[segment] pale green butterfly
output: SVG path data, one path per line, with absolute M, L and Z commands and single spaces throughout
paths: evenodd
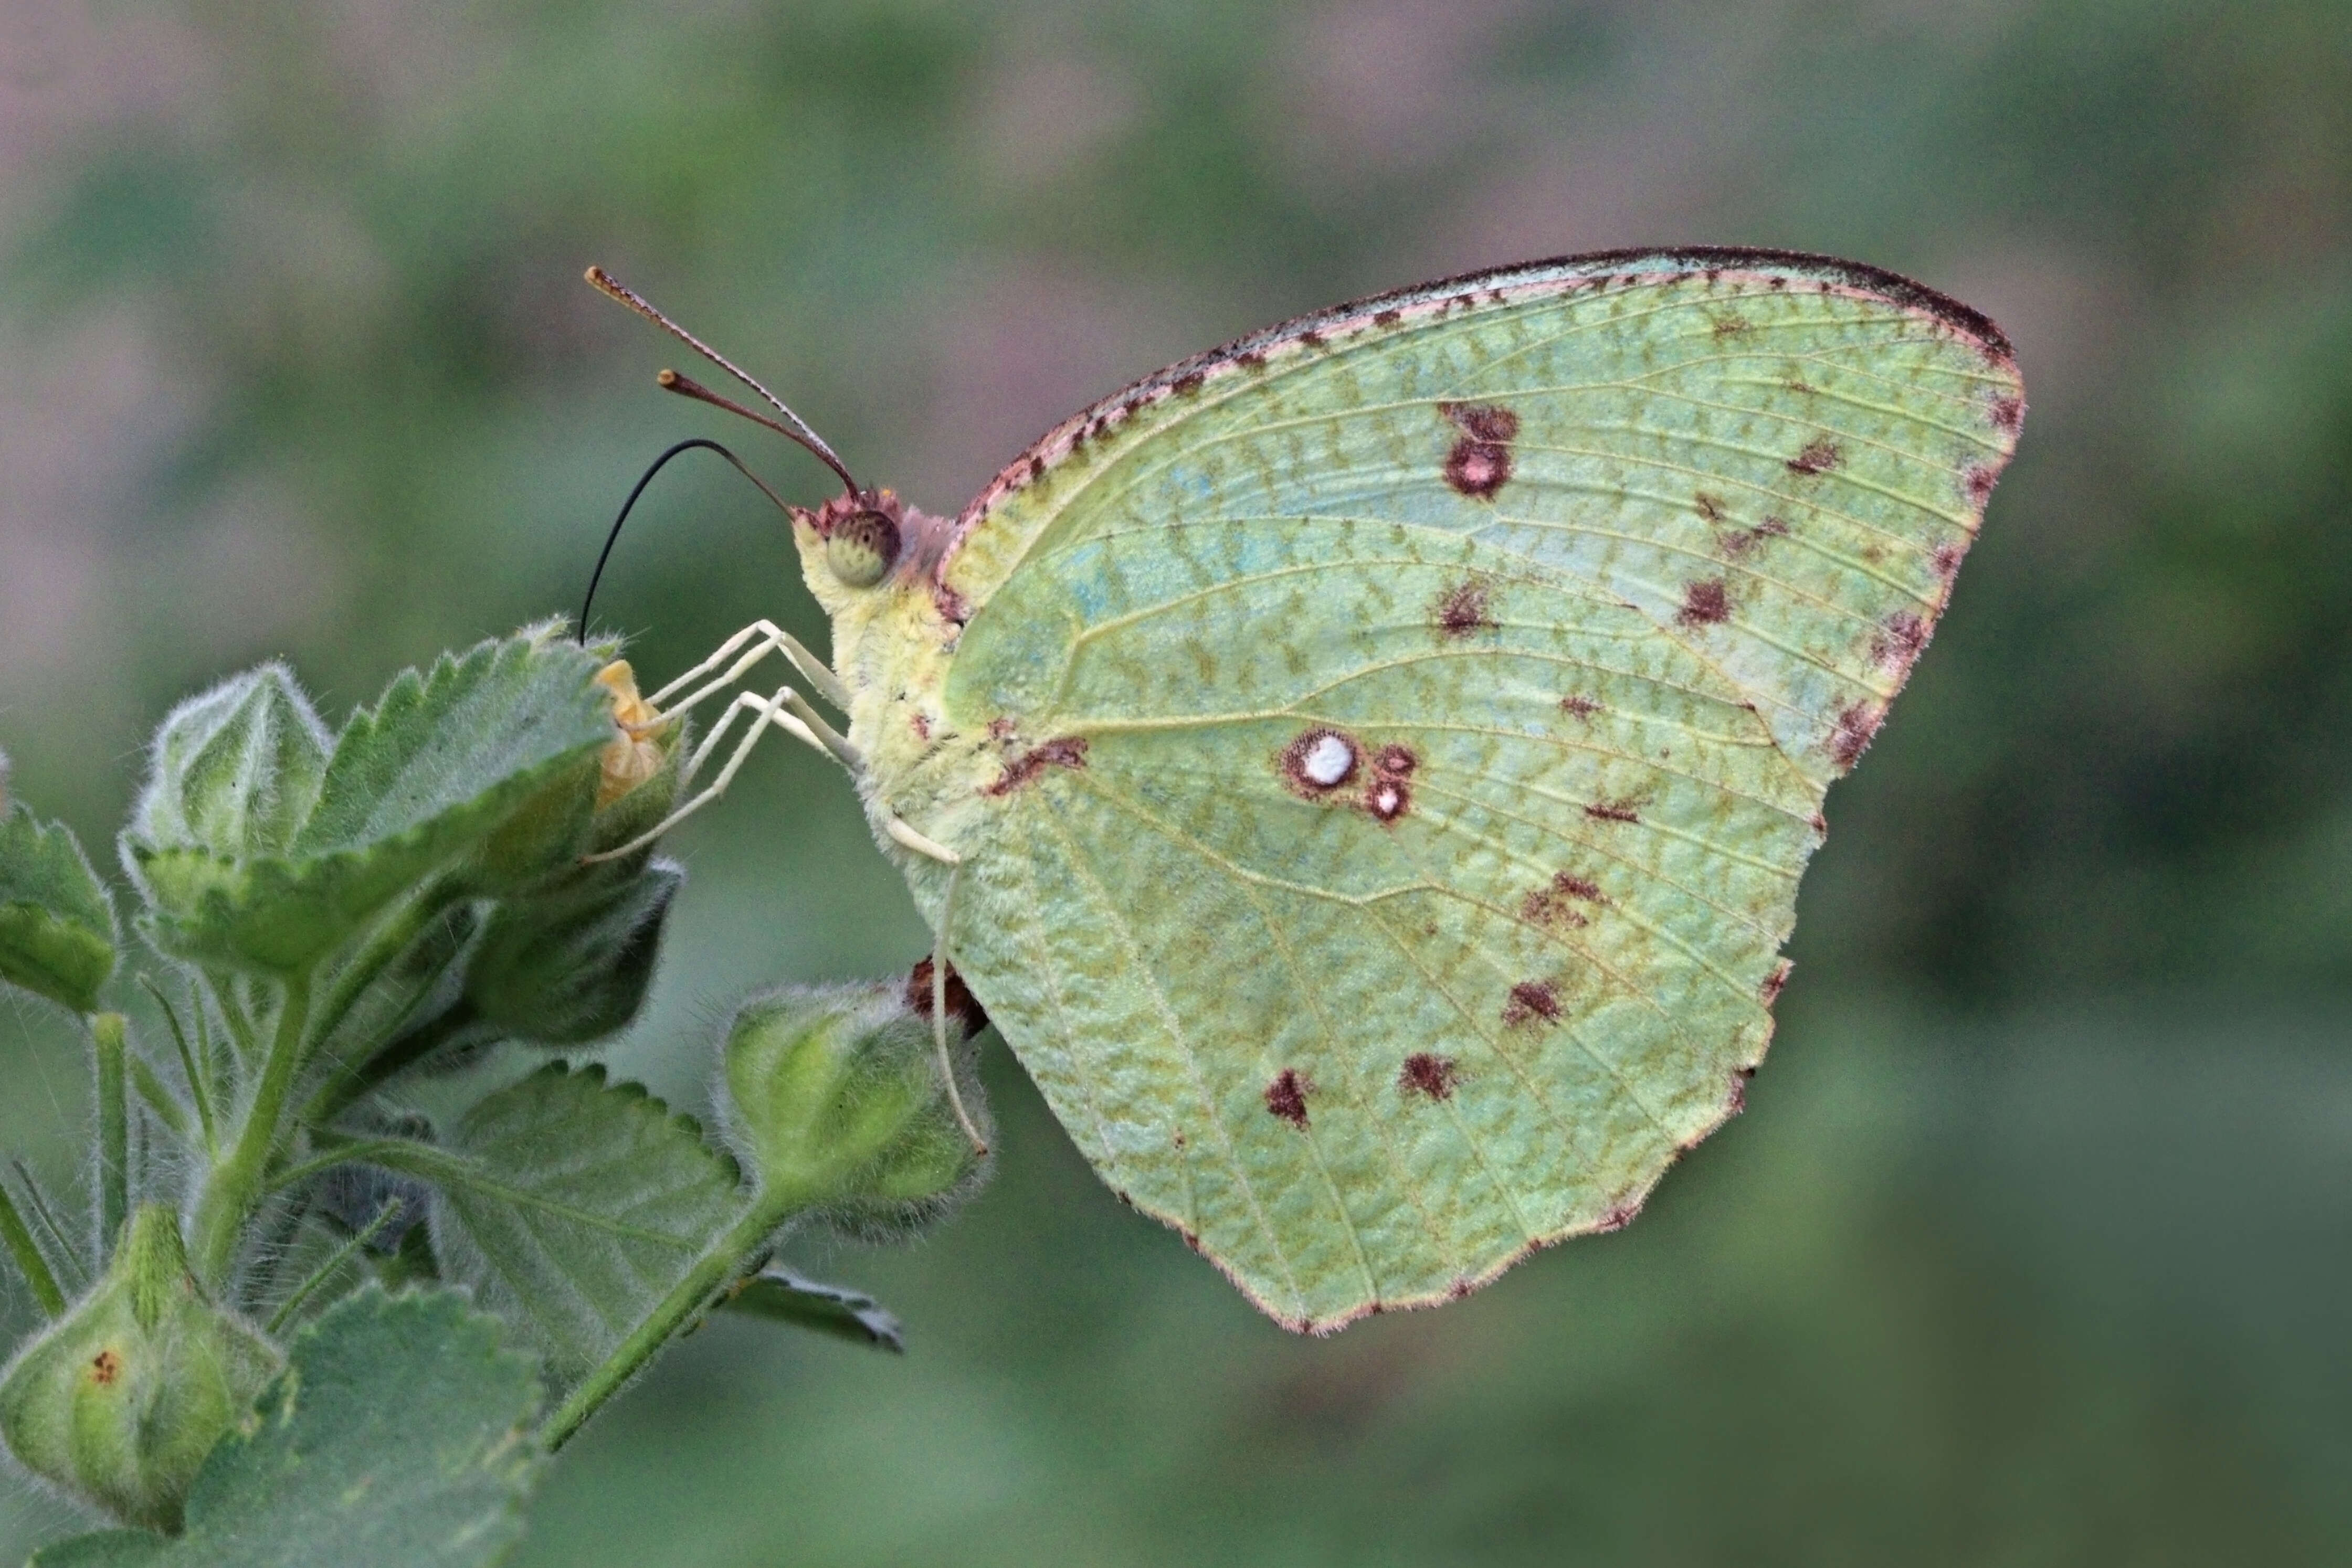
M 1673 1160 L 1735 1113 L 1769 1038 L 1801 870 L 1823 836 L 1822 797 L 1868 744 L 1928 638 L 2022 422 L 2021 385 L 2009 342 L 1987 318 L 1911 281 L 1850 263 L 1771 251 L 1618 252 L 1481 273 L 1328 308 L 1171 366 L 1055 426 L 951 520 L 865 488 L 788 409 L 768 398 L 849 488 L 817 511 L 792 508 L 806 584 L 833 619 L 830 668 L 770 624 L 751 627 L 653 700 L 681 712 L 779 651 L 850 718 L 845 737 L 792 691 L 735 704 L 840 758 L 942 946 L 1095 1167 L 1122 1198 L 1173 1226 L 1278 1322 L 1306 1332 L 1465 1294 L 1543 1245 L 1624 1225 Z

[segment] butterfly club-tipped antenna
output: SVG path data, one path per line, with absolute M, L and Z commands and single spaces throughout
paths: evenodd
M 729 410 L 792 439 L 832 469 L 853 496 L 862 491 L 836 452 L 781 400 L 752 377 L 666 316 L 644 298 L 614 278 L 600 267 L 592 265 L 584 274 L 589 284 L 667 332 L 756 393 L 782 416 L 781 423 L 716 393 L 671 370 L 664 370 L 656 380 L 664 389 Z

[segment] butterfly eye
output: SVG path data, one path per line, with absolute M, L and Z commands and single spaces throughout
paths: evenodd
M 855 588 L 869 588 L 879 582 L 896 562 L 901 547 L 900 529 L 892 519 L 879 511 L 864 509 L 837 523 L 826 539 L 826 564 L 845 585 Z

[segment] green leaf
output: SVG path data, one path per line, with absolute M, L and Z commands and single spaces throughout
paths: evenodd
M 729 1310 L 767 1320 L 787 1323 L 897 1353 L 905 1351 L 901 1326 L 897 1317 L 865 1292 L 806 1279 L 781 1267 L 772 1267 L 742 1283 L 722 1304 Z
M 445 1277 L 471 1286 L 478 1301 L 521 1329 L 542 1349 L 558 1385 L 574 1381 L 604 1359 L 698 1263 L 746 1207 L 734 1163 L 705 1142 L 695 1121 L 673 1113 L 637 1084 L 607 1085 L 601 1067 L 576 1071 L 554 1063 L 474 1106 L 446 1140 L 467 1168 L 430 1172 L 441 1193 L 435 1209 L 435 1243 Z
M 61 824 L 42 825 L 21 804 L 0 810 L 0 978 L 43 995 L 77 1012 L 91 1012 L 116 961 L 116 931 L 111 904 L 73 834 Z
M 523 1531 L 522 1500 L 544 1460 L 530 1434 L 541 1397 L 530 1359 L 504 1348 L 499 1324 L 445 1291 L 389 1296 L 371 1288 L 334 1306 L 292 1343 L 290 1368 L 263 1395 L 257 1410 L 207 1458 L 188 1500 L 185 1532 L 175 1540 L 128 1530 L 82 1536 L 36 1553 L 33 1568 L 300 1568 L 334 1562 L 379 1568 L 468 1568 L 501 1558 Z
M 124 860 L 150 904 L 152 935 L 164 949 L 203 964 L 279 972 L 300 969 L 348 937 L 379 909 L 433 873 L 477 851 L 530 807 L 572 811 L 547 794 L 567 774 L 594 775 L 597 756 L 615 734 L 593 655 L 540 628 L 440 660 L 426 676 L 405 671 L 374 707 L 356 714 L 337 740 L 299 829 L 258 853 L 255 839 L 236 846 L 196 835 L 193 823 L 161 808 L 143 811 L 124 841 Z M 159 745 L 157 795 L 173 750 Z
M 550 1044 L 574 1044 L 604 1037 L 627 1025 L 641 1005 L 653 976 L 666 915 L 686 875 L 682 867 L 665 860 L 636 869 L 612 862 L 586 867 L 551 894 L 504 901 L 493 915 L 467 972 L 467 995 L 483 1019 L 513 1039 Z

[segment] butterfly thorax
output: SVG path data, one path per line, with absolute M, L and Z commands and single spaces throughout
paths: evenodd
M 960 732 L 945 719 L 941 695 L 953 652 L 962 631 L 961 606 L 938 584 L 937 568 L 950 536 L 954 519 L 924 513 L 885 490 L 837 497 L 814 512 L 796 511 L 794 531 L 808 587 L 832 620 L 832 665 L 850 695 L 848 739 L 866 760 L 859 792 L 879 843 L 910 873 L 919 869 L 883 826 L 892 816 L 952 848 L 959 827 L 987 784 L 1001 774 L 1002 737 Z M 884 517 L 898 532 L 894 559 L 880 580 L 865 588 L 846 585 L 826 553 L 835 536 L 859 517 Z

